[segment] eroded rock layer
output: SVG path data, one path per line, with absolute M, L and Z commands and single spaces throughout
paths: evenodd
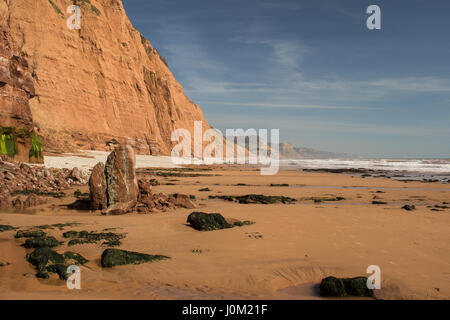
M 165 60 L 129 21 L 120 0 L 42 0 L 38 1 L 20 0 L 2 0 L 0 4 L 0 14 L 7 22 L 12 36 L 28 59 L 29 67 L 34 79 L 35 92 L 25 91 L 21 95 L 31 95 L 30 106 L 33 121 L 43 139 L 44 149 L 51 151 L 73 151 L 77 149 L 107 150 L 114 141 L 130 144 L 140 154 L 169 154 L 172 147 L 170 136 L 174 128 L 185 128 L 193 132 L 193 120 L 201 120 L 208 127 L 199 106 L 189 100 L 169 69 Z M 75 3 L 81 7 L 81 30 L 70 30 L 67 25 L 67 19 L 73 14 L 67 13 L 67 8 Z
M 35 95 L 35 89 L 26 54 L 21 49 L 21 43 L 15 40 L 10 30 L 9 23 L 8 7 L 7 2 L 2 1 L 0 4 L 0 155 L 5 155 L 14 160 L 30 162 L 42 162 L 42 158 L 40 140 L 34 131 L 32 115 L 29 104 L 29 100 Z

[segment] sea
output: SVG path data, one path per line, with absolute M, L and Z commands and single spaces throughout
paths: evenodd
M 433 182 L 438 181 L 450 183 L 450 159 L 308 159 L 294 160 L 284 159 L 280 161 L 280 167 L 286 169 L 300 169 L 306 171 L 316 171 L 333 172 L 378 177 L 387 177 L 399 180 L 417 180 L 427 182 Z

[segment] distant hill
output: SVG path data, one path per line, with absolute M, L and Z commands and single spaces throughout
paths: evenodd
M 288 143 L 280 143 L 280 158 L 285 159 L 322 159 L 341 158 L 352 159 L 358 156 L 354 155 L 342 153 L 335 153 L 326 151 L 316 150 L 311 148 L 301 147 L 295 147 Z

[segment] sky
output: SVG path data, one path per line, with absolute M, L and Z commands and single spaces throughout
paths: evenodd
M 297 146 L 377 158 L 450 158 L 450 0 L 397 0 L 393 1 L 337 0 L 123 0 L 124 7 L 132 23 L 168 61 L 170 68 L 190 99 L 200 105 L 210 125 L 223 131 L 227 128 L 280 128 L 280 140 Z M 381 10 L 381 30 L 369 30 L 365 23 L 369 16 L 365 10 L 371 5 L 378 5 Z

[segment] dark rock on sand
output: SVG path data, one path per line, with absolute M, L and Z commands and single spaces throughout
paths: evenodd
M 16 232 L 15 237 L 16 238 L 38 238 L 45 237 L 46 233 L 42 231 L 38 230 L 28 230 L 24 231 L 20 230 Z
M 121 245 L 121 239 L 125 238 L 125 234 L 118 234 L 111 232 L 99 233 L 95 232 L 81 231 L 80 232 L 74 231 L 69 231 L 64 233 L 63 232 L 63 237 L 73 239 L 68 242 L 68 246 L 71 246 L 79 244 L 96 243 L 101 242 L 99 241 L 106 240 L 101 244 L 104 245 L 113 246 L 117 246 Z
M 55 247 L 61 244 L 57 239 L 51 236 L 47 237 L 44 237 L 28 238 L 23 245 L 26 248 L 33 248 L 46 247 L 50 248 Z
M 33 265 L 37 267 L 37 272 L 36 276 L 40 278 L 49 278 L 49 273 L 55 273 L 59 275 L 59 278 L 63 280 L 67 279 L 67 267 L 74 264 L 78 265 L 82 265 L 88 262 L 84 257 L 76 253 L 72 252 L 67 252 L 63 254 L 60 254 L 53 250 L 47 247 L 41 247 L 36 249 L 32 253 L 27 256 L 27 260 Z
M 218 213 L 212 213 L 210 214 L 202 212 L 192 212 L 188 217 L 187 222 L 195 229 L 201 231 L 209 231 L 230 228 L 234 227 L 232 224 L 228 223 L 222 215 Z
M 373 290 L 368 288 L 367 286 L 367 282 L 368 278 L 366 277 L 357 277 L 353 278 L 346 278 L 342 279 L 343 282 L 345 286 L 345 288 L 347 295 L 361 297 L 369 297 L 373 296 Z
M 346 292 L 344 283 L 341 279 L 334 277 L 330 276 L 330 277 L 325 278 L 321 281 L 320 286 L 320 295 L 324 297 L 344 297 L 346 296 Z
M 0 225 L 0 232 L 3 232 L 18 229 L 14 227 L 9 225 Z
M 367 277 L 343 278 L 338 278 L 331 276 L 322 280 L 320 286 L 320 295 L 324 297 L 344 297 L 348 296 L 367 297 L 373 297 L 373 290 L 367 287 Z
M 416 209 L 415 205 L 409 205 L 407 204 L 403 206 L 402 209 L 409 211 L 415 210 Z
M 210 195 L 209 198 L 216 199 L 214 198 L 230 201 L 235 201 L 241 204 L 272 204 L 279 203 L 288 204 L 297 201 L 296 199 L 288 197 L 282 196 L 267 196 L 259 194 L 248 194 L 250 195 L 236 196 L 221 196 L 215 195 L 217 196 Z
M 131 264 L 138 264 L 166 259 L 170 259 L 171 258 L 166 256 L 160 255 L 151 255 L 134 252 L 116 249 L 106 249 L 102 254 L 101 259 L 101 263 L 102 267 L 106 268 L 110 268 L 115 266 Z

